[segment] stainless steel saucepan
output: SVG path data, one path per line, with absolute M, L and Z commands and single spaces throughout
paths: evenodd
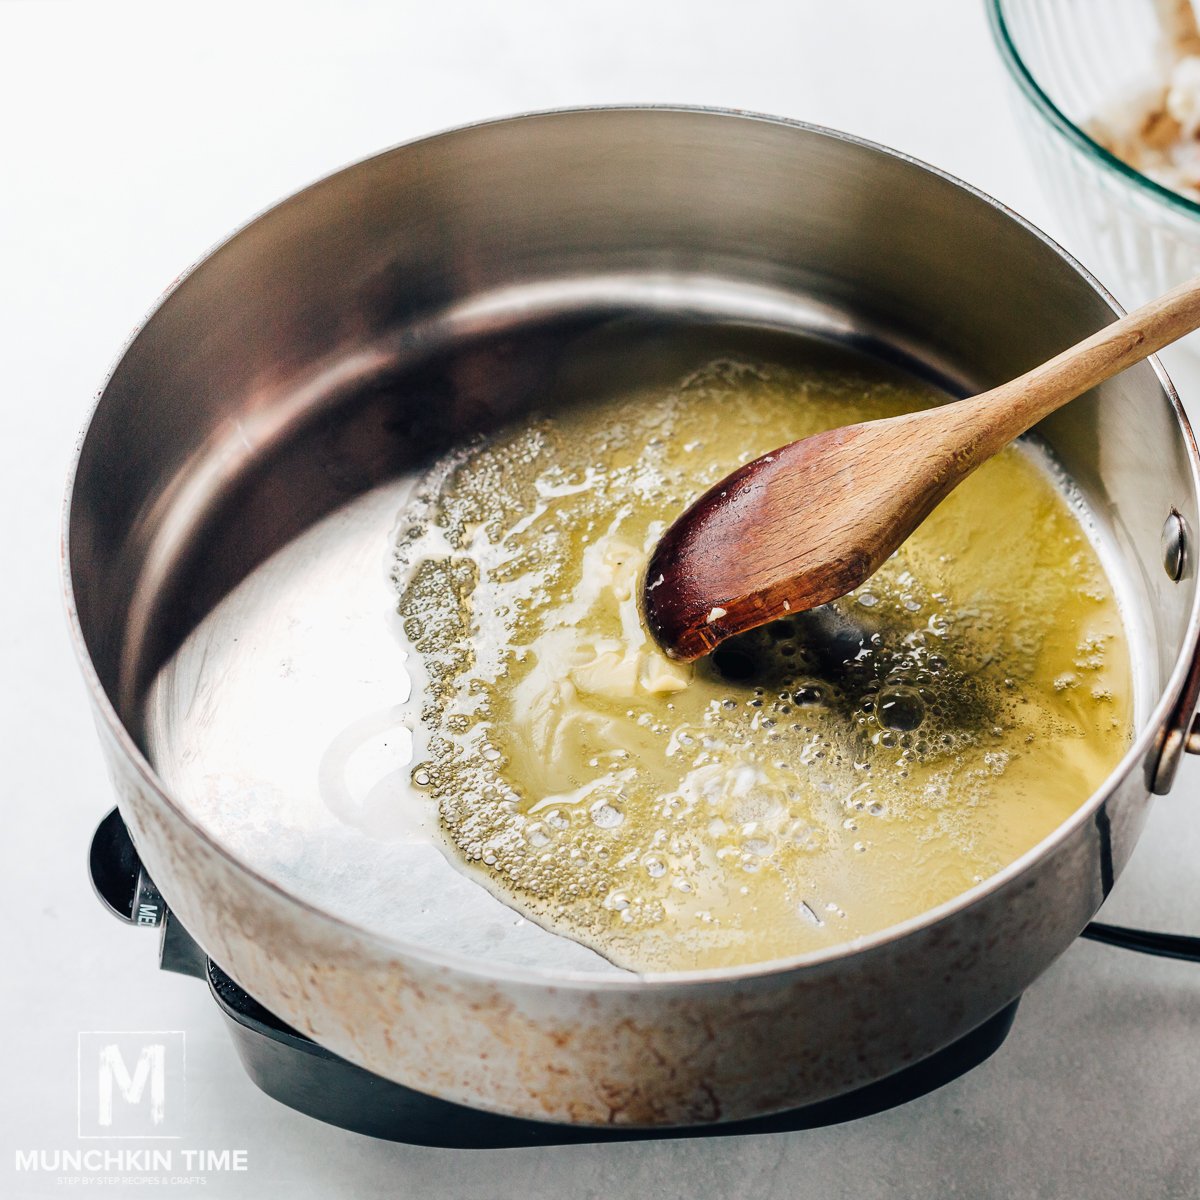
M 429 837 L 392 823 L 383 768 L 404 672 L 387 626 L 386 553 L 412 477 L 443 451 L 530 408 L 564 403 L 589 390 L 644 380 L 707 343 L 754 342 L 781 352 L 812 337 L 901 364 L 962 393 L 1013 377 L 1113 318 L 1115 304 L 1090 276 L 1038 232 L 988 198 L 913 160 L 842 134 L 749 114 L 677 109 L 597 109 L 528 116 L 460 129 L 388 151 L 311 186 L 243 228 L 174 287 L 127 347 L 102 393 L 80 447 L 69 499 L 66 555 L 71 622 L 121 809 L 143 861 L 177 916 L 218 964 L 275 1014 L 338 1054 L 412 1088 L 495 1111 L 556 1121 L 650 1126 L 737 1119 L 816 1101 L 882 1077 L 960 1037 L 1017 997 L 1079 934 L 1130 857 L 1152 793 L 1167 791 L 1190 732 L 1197 692 L 1197 594 L 1191 539 L 1198 522 L 1197 447 L 1169 382 L 1156 363 L 1143 364 L 1058 413 L 1037 429 L 1090 505 L 1125 607 L 1138 682 L 1136 742 L 1102 788 L 1047 840 L 965 896 L 859 944 L 753 967 L 638 978 L 520 919 L 441 858 Z

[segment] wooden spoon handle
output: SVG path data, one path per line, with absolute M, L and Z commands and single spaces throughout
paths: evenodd
M 973 446 L 980 462 L 1065 403 L 1200 327 L 1200 277 L 1196 277 L 1137 309 L 1022 376 L 963 403 L 965 423 L 974 425 L 978 441 Z

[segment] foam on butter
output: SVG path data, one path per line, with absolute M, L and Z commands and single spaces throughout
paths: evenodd
M 847 598 L 731 640 L 698 665 L 669 662 L 646 636 L 636 606 L 644 563 L 667 522 L 716 479 L 775 446 L 837 425 L 914 410 L 935 400 L 932 389 L 876 371 L 718 360 L 668 390 L 625 396 L 524 424 L 445 461 L 428 478 L 417 517 L 400 532 L 395 575 L 404 627 L 428 674 L 414 776 L 435 800 L 451 856 L 519 911 L 631 968 L 652 971 L 766 960 L 860 937 L 937 905 L 1004 866 L 1059 824 L 1103 779 L 1129 744 L 1132 700 L 1128 656 L 1117 605 L 1094 548 L 1048 466 L 1031 450 L 1008 449 L 961 486 L 874 577 Z

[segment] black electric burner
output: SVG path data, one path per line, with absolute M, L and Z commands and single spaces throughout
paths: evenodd
M 348 1130 L 393 1141 L 448 1148 L 494 1148 L 797 1131 L 841 1123 L 890 1109 L 933 1091 L 979 1065 L 1000 1047 L 1014 1022 L 1017 1000 L 953 1044 L 885 1079 L 820 1103 L 766 1117 L 711 1125 L 649 1130 L 566 1126 L 495 1115 L 435 1098 L 388 1080 L 340 1058 L 279 1020 L 252 998 L 206 956 L 167 907 L 144 869 L 116 808 L 99 824 L 90 849 L 90 873 L 98 896 L 113 913 L 129 924 L 162 927 L 160 967 L 206 980 L 250 1079 L 266 1094 L 300 1112 Z

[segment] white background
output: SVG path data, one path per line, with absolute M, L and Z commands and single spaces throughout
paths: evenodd
M 1072 246 L 1072 229 L 1049 211 L 1019 141 L 1002 73 L 977 0 L 736 0 L 469 3 L 193 4 L 0 0 L 0 563 L 0 728 L 5 830 L 0 850 L 0 1196 L 66 1195 L 78 1189 L 14 1173 L 14 1149 L 75 1147 L 75 1041 L 78 1030 L 179 1028 L 188 1031 L 188 1144 L 250 1149 L 247 1175 L 209 1178 L 204 1196 L 620 1197 L 1171 1196 L 1200 1195 L 1200 966 L 1159 962 L 1080 942 L 1026 996 L 1009 1042 L 975 1073 L 908 1107 L 847 1126 L 787 1135 L 513 1151 L 451 1152 L 391 1145 L 325 1127 L 263 1098 L 243 1075 L 202 983 L 157 972 L 154 935 L 120 926 L 93 900 L 84 871 L 87 840 L 111 801 L 65 630 L 57 559 L 61 495 L 75 437 L 112 359 L 142 315 L 177 273 L 252 213 L 329 170 L 394 142 L 468 120 L 537 107 L 635 101 L 737 106 L 826 123 L 902 148 L 983 187 Z M 1156 803 L 1150 829 L 1106 910 L 1107 918 L 1200 932 L 1200 774 L 1189 763 L 1171 797 Z M 1170 358 L 1186 402 L 1199 405 L 1200 370 Z

